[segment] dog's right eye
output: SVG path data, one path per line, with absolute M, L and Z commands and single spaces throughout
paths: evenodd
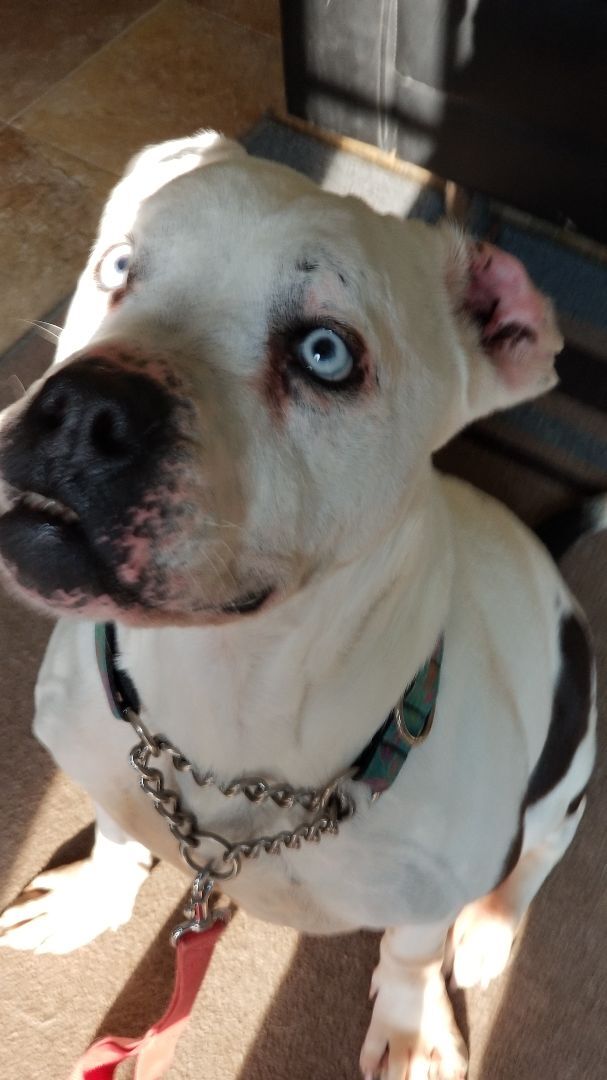
M 126 283 L 130 267 L 132 250 L 131 245 L 127 243 L 121 243 L 114 246 L 107 251 L 98 264 L 95 273 L 95 278 L 99 287 L 105 291 L 112 291 L 123 287 Z
M 354 360 L 347 346 L 340 336 L 331 329 L 317 326 L 301 336 L 296 346 L 296 352 L 299 360 L 311 375 L 323 382 L 336 383 L 344 382 L 351 373 L 354 366 Z
M 362 349 L 357 338 L 343 328 L 338 331 L 325 325 L 306 327 L 294 333 L 289 348 L 299 370 L 304 372 L 310 380 L 329 389 L 348 388 L 361 381 L 362 371 L 359 362 Z

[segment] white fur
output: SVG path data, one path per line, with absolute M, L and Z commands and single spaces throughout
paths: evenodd
M 363 1071 L 398 1078 L 464 1076 L 465 1058 L 438 970 L 447 931 L 465 906 L 492 892 L 517 827 L 521 800 L 545 739 L 559 664 L 558 614 L 572 609 L 572 600 L 545 551 L 507 510 L 471 488 L 432 471 L 429 454 L 472 418 L 539 392 L 554 381 L 552 357 L 559 340 L 547 307 L 543 351 L 514 391 L 481 347 L 477 330 L 460 310 L 467 274 L 467 240 L 452 230 L 376 216 L 361 202 L 327 195 L 290 170 L 244 157 L 239 147 L 207 135 L 147 151 L 136 160 L 109 202 L 89 266 L 82 276 L 59 347 L 57 362 L 123 342 L 147 356 L 166 358 L 188 385 L 204 437 L 186 478 L 190 517 L 167 558 L 176 581 L 167 601 L 159 601 L 152 620 L 131 615 L 118 630 L 123 661 L 138 688 L 151 731 L 164 731 L 191 759 L 225 779 L 256 772 L 298 785 L 320 785 L 354 761 L 444 631 L 445 651 L 434 729 L 426 744 L 413 751 L 395 785 L 374 804 L 365 786 L 352 786 L 358 812 L 336 838 L 247 864 L 226 890 L 256 915 L 314 933 L 389 927 L 374 980 L 377 1003 L 362 1059 Z M 39 677 L 35 731 L 62 767 L 83 784 L 112 821 L 113 839 L 129 836 L 180 867 L 177 844 L 138 787 L 126 760 L 134 735 L 110 716 L 94 660 L 92 623 L 82 619 L 58 622 Z M 269 313 L 287 303 L 283 289 L 301 289 L 306 312 L 331 315 L 357 328 L 371 356 L 371 390 L 361 402 L 286 407 L 278 421 L 258 387 Z M 230 801 L 167 773 L 205 825 L 235 837 L 278 831 L 299 820 L 298 813 Z M 560 788 L 529 813 L 523 854 L 546 846 L 591 771 L 594 733 L 590 732 Z M 91 274 L 105 250 L 132 231 L 145 252 L 141 281 L 128 299 L 112 308 Z M 280 598 L 255 616 L 205 622 L 194 602 L 207 595 L 215 607 L 271 574 Z M 473 952 L 467 920 L 468 960 L 459 962 L 459 977 L 467 983 L 496 973 L 482 944 Z M 31 923 L 30 948 L 53 938 L 60 911 Z M 302 258 L 320 262 L 312 284 L 304 284 L 293 263 Z M 6 431 L 24 406 L 17 404 L 3 415 Z M 562 849 L 545 860 L 533 893 Z

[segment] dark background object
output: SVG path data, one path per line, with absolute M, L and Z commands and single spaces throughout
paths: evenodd
M 560 224 L 568 224 L 593 237 L 607 242 L 607 3 L 603 0 L 328 0 L 282 0 L 283 40 L 288 111 L 325 127 L 372 143 L 468 187 L 479 190 Z

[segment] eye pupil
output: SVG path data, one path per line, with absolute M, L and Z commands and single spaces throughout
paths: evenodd
M 117 272 L 122 273 L 127 269 L 129 260 L 127 256 L 123 255 L 118 258 L 115 262 L 115 268 Z
M 325 336 L 315 342 L 314 346 L 315 350 L 314 358 L 316 361 L 329 360 L 335 353 L 335 344 L 331 339 Z

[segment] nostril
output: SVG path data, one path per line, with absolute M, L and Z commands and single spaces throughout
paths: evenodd
M 58 394 L 43 397 L 37 402 L 36 415 L 37 421 L 41 428 L 51 433 L 61 427 L 64 422 L 68 406 L 68 398 L 66 394 Z
M 129 435 L 128 424 L 121 413 L 106 406 L 98 411 L 92 421 L 90 429 L 90 438 L 93 448 L 100 454 L 106 457 L 118 456 L 124 454 L 129 449 Z
M 94 464 L 100 470 L 106 468 L 108 476 L 124 469 L 125 465 L 143 460 L 150 447 L 150 437 L 156 447 L 172 439 L 173 431 L 170 419 L 174 406 L 172 397 L 161 385 L 144 373 L 128 370 L 94 355 L 68 364 L 47 380 L 31 403 L 23 418 L 22 431 L 30 446 L 46 456 L 44 468 L 54 470 L 69 465 L 72 470 L 89 468 Z

